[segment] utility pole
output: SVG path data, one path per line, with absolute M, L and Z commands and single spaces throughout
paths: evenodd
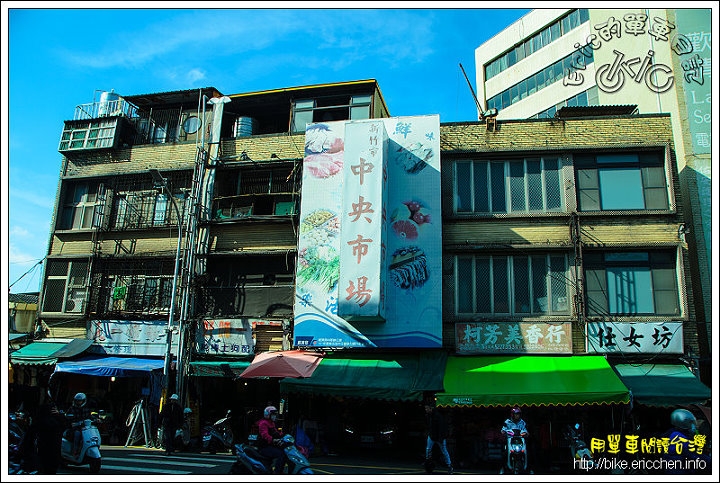
M 150 169 L 149 171 L 153 178 L 154 186 L 162 189 L 171 202 L 176 212 L 178 225 L 178 236 L 173 277 L 168 322 L 166 329 L 166 351 L 164 363 L 164 382 L 165 396 L 169 392 L 170 368 L 172 360 L 172 333 L 174 329 L 174 317 L 176 301 L 177 283 L 181 256 L 182 240 L 182 227 L 183 223 L 180 211 L 174 198 L 168 187 L 167 179 L 163 177 L 157 169 Z M 179 360 L 180 354 L 177 355 Z

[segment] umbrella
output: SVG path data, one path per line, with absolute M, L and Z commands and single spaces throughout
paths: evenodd
M 240 375 L 241 378 L 274 377 L 290 377 L 301 378 L 310 377 L 317 367 L 322 359 L 323 353 L 301 350 L 288 350 L 286 351 L 275 351 L 267 352 L 256 355 L 252 362 Z

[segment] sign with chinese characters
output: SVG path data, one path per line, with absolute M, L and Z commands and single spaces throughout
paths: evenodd
M 329 348 L 372 347 L 403 348 L 442 348 L 441 268 L 442 242 L 440 170 L 439 115 L 311 123 L 306 128 L 295 295 L 294 346 Z
M 247 356 L 254 353 L 253 333 L 252 328 L 258 321 L 246 318 L 237 319 L 205 319 L 197 327 L 195 352 L 199 354 L 226 356 Z
M 611 322 L 589 322 L 587 326 L 587 352 L 600 353 L 650 353 L 683 354 L 683 339 L 682 322 L 643 322 L 633 323 Z
M 382 121 L 347 123 L 345 130 L 346 141 L 344 158 L 343 201 L 341 215 L 340 270 L 340 297 L 338 303 L 338 315 L 347 320 L 384 320 L 384 286 L 383 267 L 386 244 L 385 239 L 385 219 L 383 199 L 386 199 L 387 183 L 386 157 L 387 137 Z
M 509 354 L 514 353 L 572 353 L 571 322 L 548 323 L 536 322 L 470 322 L 468 323 L 456 323 L 456 352 L 460 354 L 497 353 Z
M 94 344 L 86 352 L 128 356 L 165 356 L 167 349 L 167 335 L 166 331 L 167 321 L 160 320 L 140 321 L 118 320 L 92 320 L 89 325 L 87 331 L 87 338 L 93 340 Z M 177 330 L 174 330 L 172 341 L 172 353 L 177 355 L 179 338 Z

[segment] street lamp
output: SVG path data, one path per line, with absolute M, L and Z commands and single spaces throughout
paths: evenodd
M 172 285 L 170 306 L 167 326 L 166 331 L 166 351 L 164 363 L 164 387 L 167 393 L 169 386 L 169 375 L 172 356 L 172 332 L 174 324 L 175 301 L 176 297 L 179 267 L 181 255 L 182 237 L 182 220 L 177 203 L 168 187 L 167 179 L 163 177 L 157 169 L 148 169 L 153 178 L 154 187 L 162 189 L 170 200 L 176 212 L 178 223 L 178 236 L 175 261 Z M 178 359 L 180 358 L 180 354 L 178 354 Z

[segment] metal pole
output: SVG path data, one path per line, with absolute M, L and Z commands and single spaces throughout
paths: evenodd
M 157 169 L 151 169 L 149 170 L 153 177 L 156 187 L 161 187 L 170 200 L 176 212 L 178 224 L 178 236 L 171 293 L 171 297 L 167 328 L 166 329 L 166 351 L 164 363 L 164 385 L 166 396 L 169 388 L 169 376 L 172 359 L 172 334 L 174 323 L 174 317 L 176 298 L 178 274 L 181 256 L 182 240 L 182 221 L 180 211 L 174 198 L 168 189 L 167 180 L 161 175 Z

